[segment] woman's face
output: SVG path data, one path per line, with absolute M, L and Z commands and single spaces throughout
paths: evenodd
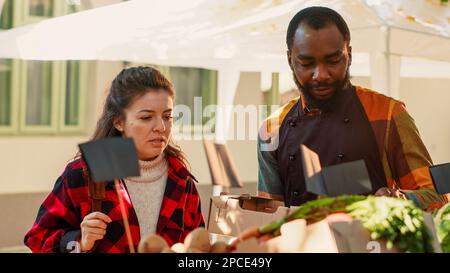
M 133 138 L 135 143 L 139 160 L 149 160 L 153 159 L 161 154 L 169 143 L 173 121 L 172 122 L 173 99 L 165 89 L 151 89 L 144 95 L 135 99 L 124 111 L 125 120 L 117 120 L 114 125 L 117 130 L 121 131 L 123 136 Z

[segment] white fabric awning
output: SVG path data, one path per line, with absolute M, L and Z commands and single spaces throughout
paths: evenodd
M 351 74 L 355 76 L 370 76 L 372 85 L 376 90 L 398 98 L 399 76 L 450 76 L 450 7 L 440 5 L 438 0 L 248 0 L 191 0 L 187 1 L 171 0 L 134 0 L 42 21 L 38 23 L 0 32 L 0 58 L 11 58 L 35 60 L 112 60 L 175 66 L 198 67 L 219 70 L 218 105 L 223 106 L 232 105 L 240 71 L 279 72 L 290 72 L 287 64 L 285 39 L 288 23 L 295 13 L 308 6 L 327 6 L 339 12 L 348 23 L 351 31 L 353 52 Z M 216 125 L 216 136 L 219 141 L 225 139 L 228 131 L 230 113 L 223 113 Z M 420 65 L 420 69 L 409 69 Z
M 135 0 L 50 19 L 34 24 L 16 28 L 0 33 L 0 57 L 42 60 L 123 60 L 166 65 L 200 67 L 218 69 L 222 67 L 235 67 L 242 71 L 287 71 L 285 36 L 288 22 L 297 11 L 310 5 L 321 5 L 333 8 L 342 14 L 351 28 L 353 51 L 357 53 L 368 53 L 378 51 L 396 55 L 422 58 L 450 62 L 450 28 L 449 24 L 450 8 L 436 4 L 440 1 L 407 0 L 333 0 L 329 1 L 311 0 L 276 0 L 222 1 L 200 0 L 181 1 L 175 0 Z

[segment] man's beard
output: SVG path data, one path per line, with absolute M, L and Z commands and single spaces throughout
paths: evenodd
M 317 108 L 321 109 L 332 101 L 340 91 L 348 87 L 350 82 L 349 68 L 347 68 L 344 79 L 339 81 L 336 81 L 331 84 L 313 84 L 309 83 L 304 85 L 300 84 L 296 77 L 295 72 L 293 72 L 293 77 L 294 81 L 298 88 L 303 94 L 305 97 L 309 109 Z M 325 99 L 318 99 L 313 96 L 311 90 L 314 88 L 326 87 L 329 86 L 335 90 L 333 94 L 329 98 Z

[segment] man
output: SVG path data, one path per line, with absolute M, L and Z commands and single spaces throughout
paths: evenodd
M 370 90 L 352 85 L 349 79 L 349 69 L 352 59 L 349 28 L 341 16 L 333 10 L 323 7 L 312 7 L 301 10 L 293 17 L 287 30 L 287 56 L 300 96 L 284 105 L 264 122 L 261 128 L 258 143 L 258 160 L 259 164 L 258 185 L 258 194 L 284 202 L 286 206 L 299 205 L 317 197 L 311 193 L 306 192 L 299 145 L 303 144 L 317 153 L 323 167 L 364 158 L 375 194 L 411 199 L 421 208 L 439 207 L 446 202 L 445 198 L 438 195 L 434 190 L 428 167 L 433 163 L 421 139 L 413 120 L 407 112 L 403 103 Z

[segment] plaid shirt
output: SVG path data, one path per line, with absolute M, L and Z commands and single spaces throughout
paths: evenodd
M 432 209 L 440 207 L 447 202 L 446 197 L 438 195 L 434 188 L 429 170 L 432 160 L 423 143 L 412 118 L 408 113 L 403 103 L 368 89 L 357 86 L 356 93 L 363 107 L 374 132 L 388 187 L 400 189 L 409 199 L 414 201 L 416 205 L 423 209 Z M 300 102 L 305 111 L 306 103 L 303 96 L 299 96 L 280 108 L 262 124 L 258 141 L 258 161 L 259 165 L 258 184 L 258 194 L 279 200 L 283 200 L 282 187 L 278 163 L 273 151 L 262 151 L 261 145 L 267 145 L 267 140 L 271 139 L 271 143 L 278 143 L 279 130 L 288 112 Z
M 56 182 L 54 187 L 39 209 L 35 222 L 24 238 L 25 244 L 34 252 L 71 252 L 74 248 L 75 241 L 79 241 L 81 232 L 80 225 L 84 217 L 91 212 L 92 201 L 88 195 L 88 178 L 83 171 L 86 167 L 85 162 L 80 158 L 67 165 L 66 169 Z M 181 162 L 174 157 L 167 158 L 169 165 L 167 182 L 157 225 L 156 233 L 164 237 L 169 245 L 179 242 L 183 242 L 187 234 L 195 228 L 204 226 L 204 220 L 201 210 L 200 198 L 193 181 L 194 177 L 190 174 Z M 129 252 L 127 240 L 117 194 L 113 183 L 107 183 L 106 188 L 106 197 L 102 204 L 102 212 L 109 216 L 113 221 L 108 224 L 105 236 L 100 242 L 95 251 L 105 253 L 118 253 Z M 134 245 L 136 250 L 140 239 L 140 231 L 137 217 L 132 205 L 131 200 L 122 182 L 120 192 L 127 208 L 128 218 Z

